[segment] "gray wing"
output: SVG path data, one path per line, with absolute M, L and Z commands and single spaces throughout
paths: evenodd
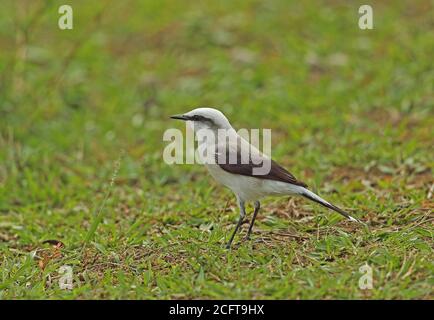
M 226 149 L 225 157 L 219 157 L 219 154 L 216 152 L 215 160 L 219 167 L 225 171 L 233 174 L 237 174 L 245 176 L 249 176 L 261 179 L 265 179 L 283 182 L 305 187 L 307 187 L 306 184 L 296 179 L 291 173 L 271 159 L 267 159 L 261 155 L 249 154 L 248 163 L 247 163 L 246 159 L 242 159 L 240 149 L 234 150 Z M 271 167 L 269 173 L 264 175 L 253 175 L 253 168 L 259 168 L 263 166 L 263 161 L 271 161 Z M 234 159 L 236 159 L 236 163 L 232 163 Z

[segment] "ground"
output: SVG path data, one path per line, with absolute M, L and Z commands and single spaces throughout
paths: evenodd
M 370 1 L 374 11 L 374 30 L 359 30 L 358 4 L 347 1 L 280 1 L 104 1 L 73 1 L 74 30 L 59 30 L 57 25 L 59 1 L 8 1 L 1 3 L 0 18 L 0 299 L 9 299 L 189 298 L 341 299 L 433 299 L 433 217 L 434 37 L 434 7 L 431 1 Z M 237 128 L 272 128 L 272 157 L 326 199 L 365 221 L 369 227 L 359 226 L 322 207 L 299 198 L 270 198 L 263 202 L 251 241 L 242 241 L 249 225 L 245 222 L 230 251 L 224 246 L 239 217 L 235 199 L 230 191 L 216 184 L 199 165 L 168 165 L 162 160 L 164 130 L 175 127 L 184 130 L 182 123 L 171 121 L 169 115 L 185 112 L 197 106 L 212 106 L 221 109 Z M 73 290 L 59 288 L 61 265 L 72 267 Z M 365 265 L 372 269 L 372 289 L 361 290 L 358 283 L 369 275 Z

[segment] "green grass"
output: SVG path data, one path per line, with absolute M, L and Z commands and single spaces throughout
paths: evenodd
M 382 1 L 370 1 L 374 9 L 374 31 L 358 29 L 358 4 L 345 1 L 279 1 L 139 1 L 74 2 L 74 30 L 62 31 L 57 28 L 58 8 L 62 1 L 2 1 L 0 19 L 0 299 L 197 298 L 220 298 L 311 299 L 338 298 L 433 299 L 433 215 L 434 39 L 433 26 L 434 6 L 432 1 L 397 1 L 387 7 Z M 167 117 L 203 105 L 218 107 L 231 119 L 235 128 L 272 128 L 273 157 L 328 200 L 348 210 L 371 226 L 368 230 L 341 219 L 338 215 L 301 199 L 271 198 L 264 201 L 250 242 L 240 241 L 248 228 L 245 223 L 230 252 L 223 247 L 239 216 L 232 192 L 216 184 L 200 165 L 167 165 L 162 161 L 164 129 L 183 126 Z M 73 266 L 74 290 L 58 289 L 61 265 Z M 373 290 L 359 290 L 360 267 L 367 263 L 373 270 Z M 42 241 L 56 239 L 65 244 L 57 249 Z

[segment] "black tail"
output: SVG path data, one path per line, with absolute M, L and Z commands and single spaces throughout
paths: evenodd
M 301 194 L 304 197 L 317 203 L 321 204 L 321 205 L 337 212 L 348 219 L 357 222 L 362 223 L 361 221 L 353 217 L 349 214 L 343 210 L 331 204 L 312 192 L 306 189 L 306 191 Z

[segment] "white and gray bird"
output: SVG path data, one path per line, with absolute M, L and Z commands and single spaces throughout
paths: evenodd
M 254 213 L 246 236 L 249 240 L 256 217 L 260 208 L 260 199 L 267 196 L 280 196 L 291 195 L 302 196 L 337 212 L 352 221 L 361 222 L 341 209 L 323 199 L 308 189 L 306 184 L 296 179 L 291 173 L 262 153 L 237 133 L 223 113 L 213 108 L 198 108 L 184 114 L 172 116 L 171 119 L 185 120 L 195 133 L 198 143 L 198 153 L 213 178 L 233 191 L 237 198 L 240 211 L 240 216 L 236 227 L 227 244 L 227 248 L 229 248 L 246 214 L 245 207 L 245 202 L 254 201 Z M 264 174 L 254 174 L 256 169 L 267 160 L 269 164 L 269 170 Z M 226 133 L 227 137 L 221 142 L 218 138 L 210 139 L 210 134 L 217 138 L 222 130 Z M 248 152 L 247 161 L 240 161 L 246 155 L 242 153 Z M 209 155 L 204 159 L 205 154 Z M 237 159 L 231 162 L 230 159 Z M 211 159 L 216 161 L 208 161 Z

